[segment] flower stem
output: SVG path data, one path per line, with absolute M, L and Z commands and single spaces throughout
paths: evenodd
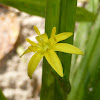
M 62 78 L 57 75 L 57 74 L 51 67 L 48 63 L 44 57 L 43 62 L 43 69 L 42 80 L 42 84 L 40 100 L 66 100 L 67 96 L 70 91 L 69 75 L 70 69 L 71 60 L 71 56 L 70 54 L 58 53 L 59 56 L 63 66 L 64 72 L 64 77 Z M 76 4 L 77 0 L 47 0 L 46 7 L 46 13 L 45 28 L 45 32 L 48 34 L 49 38 L 53 27 L 56 27 L 57 31 L 57 33 L 64 32 L 74 32 L 75 20 L 76 8 Z M 73 38 L 74 37 L 70 38 L 66 41 L 67 40 L 63 41 L 71 44 L 72 44 Z

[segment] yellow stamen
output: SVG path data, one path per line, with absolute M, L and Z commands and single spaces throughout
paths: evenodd
M 34 26 L 34 29 L 38 36 L 39 34 L 40 36 L 40 32 L 36 26 Z
M 54 37 L 56 33 L 56 27 L 54 27 L 52 28 L 51 37 Z
M 44 44 L 44 40 L 41 36 L 40 32 L 36 26 L 34 26 L 34 29 L 35 31 L 39 36 L 42 44 Z
M 31 45 L 36 46 L 36 43 L 27 38 L 26 37 L 26 41 L 30 43 Z

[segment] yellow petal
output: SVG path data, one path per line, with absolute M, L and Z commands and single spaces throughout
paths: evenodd
M 40 44 L 41 42 L 42 41 L 47 42 L 48 41 L 48 37 L 46 33 L 45 33 L 41 35 L 36 37 L 37 40 Z M 42 40 L 41 41 L 41 39 L 42 39 Z
M 38 36 L 39 34 L 40 36 L 40 32 L 36 26 L 34 26 L 34 29 Z
M 58 44 L 54 44 L 52 47 L 53 50 L 55 51 L 59 51 L 67 53 L 76 54 L 84 55 L 84 53 L 78 48 L 72 45 L 65 43 L 56 43 Z
M 34 46 L 29 46 L 27 50 L 23 51 L 25 52 L 19 57 L 21 57 L 25 54 L 29 53 L 30 52 L 35 52 L 40 50 L 38 47 Z
M 32 46 L 36 46 L 36 43 L 32 41 L 31 40 L 26 38 L 26 41 L 30 43 Z
M 45 58 L 46 58 L 48 62 L 55 71 L 62 77 L 63 77 L 63 70 L 62 65 L 59 58 L 55 52 L 53 51 L 48 50 L 45 54 Z
M 40 50 L 40 48 L 36 46 L 29 46 L 28 49 L 29 47 L 30 51 L 35 52 Z
M 39 52 L 38 52 L 34 54 L 30 60 L 28 66 L 27 73 L 28 71 L 28 75 L 31 79 L 32 77 L 32 75 L 38 65 L 40 61 L 43 56 L 43 53 Z
M 54 37 L 56 33 L 56 27 L 54 27 L 52 28 L 51 37 Z
M 66 39 L 73 35 L 73 33 L 69 32 L 63 32 L 65 33 L 61 33 L 55 36 L 55 38 L 56 44 L 58 42 Z
M 29 48 L 28 49 L 24 51 L 24 53 L 19 57 L 21 57 L 25 54 L 30 53 L 28 52 L 32 52 Z
M 60 33 L 60 34 L 53 36 L 55 37 L 50 37 L 49 42 L 51 45 L 63 40 L 64 40 L 70 37 L 70 35 L 71 37 L 73 33 L 69 32 L 63 32 L 65 33 Z

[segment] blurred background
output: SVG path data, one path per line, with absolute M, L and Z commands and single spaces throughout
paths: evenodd
M 37 100 L 38 100 L 40 92 L 41 84 L 41 78 L 42 70 L 41 66 L 42 64 L 42 60 L 40 63 L 37 69 L 34 73 L 33 78 L 34 79 L 30 80 L 27 74 L 27 68 L 28 62 L 31 57 L 34 54 L 32 53 L 27 54 L 21 58 L 20 57 L 20 56 L 27 48 L 30 44 L 28 44 L 25 40 L 26 38 L 30 38 L 32 40 L 36 42 L 35 38 L 36 34 L 34 30 L 33 31 L 33 26 L 36 25 L 43 34 L 44 32 L 45 19 L 41 17 L 36 16 L 32 16 L 23 12 L 18 11 L 17 9 L 0 4 L 0 87 L 3 91 L 3 92 L 8 99 L 9 100 L 34 100 L 34 99 L 31 98 L 36 98 L 35 100 Z
M 27 68 L 28 62 L 31 57 L 34 54 L 32 53 L 31 53 L 24 55 L 21 59 L 20 56 L 27 48 L 30 44 L 28 44 L 25 40 L 26 38 L 30 38 L 32 40 L 36 42 L 35 38 L 36 36 L 36 34 L 34 30 L 33 31 L 33 26 L 36 25 L 39 29 L 41 33 L 44 33 L 45 25 L 45 20 L 43 17 L 33 16 L 28 14 L 24 12 L 22 12 L 12 7 L 1 4 L 0 5 L 0 87 L 2 90 L 4 94 L 8 99 L 9 100 L 39 100 L 41 84 L 42 72 L 42 59 L 38 66 L 33 75 L 33 76 L 32 80 L 30 80 L 27 74 Z M 82 30 L 80 31 L 86 30 L 86 27 L 84 27 L 86 23 L 89 24 L 89 23 L 87 20 L 84 24 L 84 22 L 80 22 L 80 18 L 78 23 L 78 20 L 75 25 L 75 37 L 77 37 L 76 35 L 77 31 L 79 34 L 80 30 L 79 31 L 80 27 Z M 85 34 L 82 36 L 83 40 L 83 41 L 81 45 L 76 45 L 78 44 L 76 40 L 74 44 L 80 48 L 81 48 L 81 50 L 85 51 L 86 45 L 83 42 L 86 41 L 89 39 L 85 37 L 89 37 Z M 79 65 L 80 59 L 83 57 L 79 56 L 73 56 L 73 60 L 72 65 L 73 67 L 76 63 L 76 67 L 77 66 Z M 83 8 L 87 7 L 88 4 L 87 0 L 79 0 L 78 4 L 78 7 L 83 7 Z M 77 68 L 77 67 L 76 68 L 72 75 L 76 72 Z M 88 32 L 86 31 L 84 31 L 84 33 Z M 88 30 L 90 30 L 89 27 Z M 78 58 L 77 59 L 77 60 L 74 59 Z M 80 25 L 81 23 L 81 27 Z M 85 40 L 83 39 L 87 39 Z M 71 78 L 73 78 L 72 76 Z M 72 81 L 71 79 L 70 81 Z M 82 17 L 81 18 L 82 20 Z

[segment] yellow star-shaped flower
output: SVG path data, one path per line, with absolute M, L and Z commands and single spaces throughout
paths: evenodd
M 62 77 L 63 77 L 63 70 L 61 62 L 59 58 L 55 52 L 55 51 L 59 51 L 67 53 L 76 54 L 84 55 L 83 54 L 83 52 L 81 50 L 74 46 L 66 43 L 57 43 L 68 38 L 73 35 L 72 34 L 71 32 L 67 32 L 61 33 L 57 35 L 55 35 L 56 31 L 56 27 L 53 27 L 51 34 L 51 36 L 48 40 L 48 37 L 46 33 L 42 34 L 40 34 L 40 32 L 36 26 L 34 26 L 34 29 L 38 35 L 36 38 L 38 42 L 37 44 L 29 39 L 27 39 L 25 40 L 31 44 L 31 46 L 29 46 L 27 50 L 20 56 L 22 56 L 27 53 L 31 52 L 35 52 L 35 53 L 32 57 L 29 62 L 27 72 L 28 70 L 28 75 L 31 79 L 32 77 L 32 75 L 38 65 L 38 64 L 43 56 L 45 56 L 46 59 L 53 69 Z

